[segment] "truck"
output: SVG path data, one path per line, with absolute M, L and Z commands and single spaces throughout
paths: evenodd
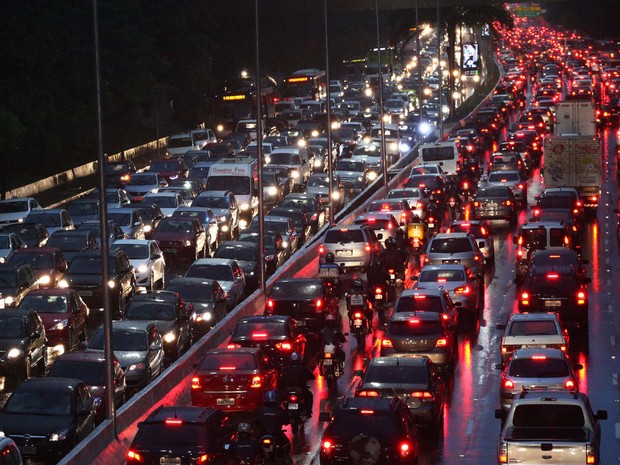
M 554 135 L 566 135 L 571 134 L 596 136 L 596 109 L 594 103 L 590 101 L 570 100 L 558 102 L 556 108 L 556 120 L 554 128 Z
M 582 135 L 569 134 L 565 135 L 555 135 L 544 139 L 544 160 L 543 175 L 545 188 L 554 187 L 573 187 L 577 189 L 584 206 L 589 213 L 596 214 L 601 192 L 601 174 L 600 141 L 597 135 Z
M 206 188 L 207 191 L 230 191 L 234 194 L 240 210 L 240 227 L 247 226 L 258 209 L 258 165 L 255 159 L 248 157 L 233 157 L 222 159 L 211 166 L 207 177 Z
M 599 420 L 607 420 L 607 414 L 605 410 L 592 411 L 590 402 L 586 395 L 581 392 L 552 390 L 539 390 L 531 389 L 517 394 L 508 412 L 501 409 L 495 411 L 496 418 L 501 419 L 502 423 L 497 452 L 497 464 L 568 464 L 573 465 L 600 464 L 600 446 L 601 434 Z

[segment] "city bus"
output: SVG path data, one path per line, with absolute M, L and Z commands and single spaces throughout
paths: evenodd
M 282 84 L 282 93 L 281 97 L 284 99 L 317 100 L 326 96 L 326 75 L 325 71 L 316 69 L 302 69 L 295 72 L 284 80 Z

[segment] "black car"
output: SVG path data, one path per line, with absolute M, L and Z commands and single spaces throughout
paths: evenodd
M 1 230 L 4 233 L 15 232 L 28 247 L 41 247 L 45 246 L 49 238 L 49 233 L 47 229 L 44 225 L 37 223 L 16 223 L 4 225 Z
M 289 316 L 271 315 L 258 315 L 243 318 L 238 321 L 229 341 L 229 347 L 233 348 L 240 347 L 255 347 L 260 346 L 275 367 L 283 367 L 287 365 L 293 352 L 297 353 L 302 361 L 306 357 L 306 338 L 293 318 Z
M 194 340 L 201 337 L 226 316 L 227 312 L 227 305 L 226 294 L 220 285 L 217 280 L 203 278 L 181 277 L 176 277 L 167 283 L 165 290 L 177 293 L 188 304 L 193 306 L 192 330 Z
M 89 250 L 79 253 L 72 261 L 63 278 L 62 285 L 76 289 L 89 308 L 103 308 L 103 292 L 110 292 L 111 309 L 122 316 L 127 302 L 134 295 L 136 287 L 136 281 L 133 268 L 125 251 L 120 249 L 110 250 L 108 265 L 109 275 L 105 280 L 102 275 L 102 254 L 100 250 Z
M 483 220 L 503 220 L 508 221 L 510 225 L 515 225 L 517 221 L 517 201 L 513 193 L 509 187 L 505 186 L 491 186 L 487 187 L 481 187 L 476 194 L 472 202 L 473 208 L 473 218 Z
M 276 231 L 270 231 L 269 234 L 264 237 L 264 242 L 265 278 L 266 278 L 274 274 L 275 272 L 289 257 L 288 249 L 284 245 L 282 235 Z M 249 232 L 245 231 L 239 235 L 239 241 L 244 242 L 250 242 L 255 244 L 258 246 L 260 239 L 258 232 Z
M 300 327 L 313 331 L 318 331 L 323 327 L 325 315 L 329 313 L 337 313 L 338 307 L 338 300 L 332 296 L 328 286 L 319 278 L 293 278 L 279 280 L 273 285 L 267 297 L 265 314 L 288 315 L 292 316 Z
M 551 272 L 559 270 L 571 271 L 574 270 L 582 284 L 588 284 L 592 280 L 586 276 L 586 270 L 584 266 L 590 262 L 586 259 L 582 259 L 576 251 L 568 249 L 560 249 L 558 250 L 534 250 L 531 255 L 528 269 L 535 273 Z
M 15 389 L 0 412 L 0 430 L 3 436 L 8 436 L 14 440 L 23 456 L 48 460 L 59 459 L 73 449 L 75 445 L 91 433 L 95 427 L 96 408 L 94 400 L 90 393 L 86 384 L 81 380 L 69 378 L 48 378 L 32 378 L 23 382 Z
M 327 412 L 320 412 L 319 421 L 329 422 L 323 434 L 320 449 L 320 465 L 326 465 L 361 463 L 376 463 L 398 465 L 414 465 L 418 463 L 419 446 L 419 437 L 413 416 L 404 401 L 398 397 L 389 398 L 377 397 L 357 397 L 353 398 L 345 398 L 333 411 L 331 415 Z
M 187 304 L 178 293 L 169 290 L 157 291 L 143 291 L 133 296 L 127 306 L 124 318 L 125 321 L 150 321 L 154 323 L 162 337 L 164 344 L 164 351 L 168 364 L 176 361 L 183 353 L 189 349 L 193 341 L 193 332 L 191 326 L 190 316 L 193 312 L 193 305 Z
M 208 463 L 223 464 L 227 446 L 233 442 L 235 431 L 233 423 L 228 420 L 221 411 L 212 408 L 194 407 L 168 407 L 160 406 L 143 421 L 138 424 L 138 429 L 127 454 L 127 464 L 157 465 L 169 463 L 199 464 Z
M 399 358 L 389 357 L 372 358 L 365 371 L 357 369 L 353 374 L 363 377 L 356 389 L 356 396 L 365 397 L 382 397 L 391 398 L 398 396 L 403 399 L 411 412 L 417 425 L 430 429 L 437 434 L 443 430 L 443 423 L 444 405 L 446 401 L 446 386 L 444 380 L 438 373 L 430 359 L 426 357 L 403 357 Z
M 78 378 L 85 382 L 95 402 L 97 413 L 97 422 L 103 421 L 105 415 L 107 398 L 105 380 L 107 366 L 104 355 L 93 352 L 77 351 L 65 353 L 59 356 L 54 362 L 47 373 L 47 377 Z M 115 408 L 118 409 L 125 402 L 126 396 L 126 387 L 125 374 L 120 365 L 119 361 L 114 357 L 113 363 L 114 381 L 113 379 L 114 391 L 113 397 Z
M 99 242 L 91 230 L 58 230 L 51 234 L 46 245 L 48 247 L 60 249 L 69 264 L 75 256 L 81 252 L 88 251 L 94 251 L 99 249 Z
M 101 228 L 102 224 L 100 220 L 87 220 L 75 226 L 77 230 L 89 230 L 94 234 L 98 241 L 100 241 L 101 235 Z M 107 225 L 107 231 L 108 245 L 110 245 L 114 240 L 119 239 L 124 239 L 125 237 L 124 233 L 120 226 L 113 221 L 108 220 Z
M 30 291 L 40 287 L 39 282 L 33 269 L 29 263 L 7 263 L 5 264 L 0 264 L 0 303 L 4 307 L 14 307 L 18 306 L 24 296 Z
M 115 162 L 109 162 L 104 165 L 104 170 L 105 184 L 109 187 L 122 187 L 129 182 L 131 175 L 137 171 L 135 164 L 130 160 L 125 161 Z
M 259 287 L 260 258 L 259 253 L 259 248 L 257 243 L 245 241 L 226 241 L 218 247 L 213 256 L 216 258 L 224 258 L 236 260 L 239 265 L 244 271 L 246 283 L 246 291 L 249 295 Z
M 284 198 L 280 205 L 281 207 L 294 208 L 303 208 L 309 217 L 313 234 L 317 232 L 320 227 L 322 227 L 325 221 L 325 207 L 320 200 L 320 198 L 317 194 L 299 193 L 291 193 Z
M 298 250 L 310 237 L 312 228 L 311 222 L 304 209 L 300 207 L 275 207 L 269 211 L 266 217 L 272 216 L 287 217 L 293 219 L 295 230 L 297 237 L 297 246 Z
M 33 375 L 33 366 L 37 369 L 39 375 L 45 374 L 47 355 L 45 328 L 43 322 L 37 313 L 31 309 L 5 309 L 0 312 L 0 374 L 4 375 L 8 380 L 19 381 L 29 378 Z
M 158 205 L 155 204 L 149 205 L 142 203 L 129 203 L 122 208 L 127 209 L 131 208 L 138 210 L 144 222 L 144 231 L 146 239 L 152 239 L 155 231 L 161 221 L 165 216 Z

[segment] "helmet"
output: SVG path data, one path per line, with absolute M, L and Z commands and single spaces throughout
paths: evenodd
M 335 259 L 335 257 L 333 253 L 332 252 L 328 252 L 325 256 L 325 263 L 332 264 L 334 263 Z
M 385 245 L 387 249 L 394 249 L 397 247 L 397 243 L 395 239 L 392 237 L 385 239 Z
M 237 432 L 240 433 L 245 433 L 249 434 L 251 431 L 251 426 L 249 422 L 243 421 L 241 422 L 239 422 L 237 426 Z
M 273 404 L 277 403 L 277 392 L 274 390 L 269 390 L 265 392 L 264 397 L 264 403 L 267 404 Z
M 325 326 L 331 326 L 329 327 L 336 326 L 336 316 L 332 313 L 328 313 L 325 317 L 325 318 L 324 322 Z
M 362 289 L 366 286 L 364 286 L 364 282 L 360 279 L 358 278 L 354 280 L 352 286 L 355 289 Z
M 403 239 L 404 237 L 404 232 L 400 227 L 396 229 L 395 236 L 398 239 Z
M 290 361 L 293 363 L 300 363 L 300 356 L 297 352 L 293 352 L 290 357 Z

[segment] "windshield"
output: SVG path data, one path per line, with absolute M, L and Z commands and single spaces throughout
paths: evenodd
M 154 195 L 150 195 L 144 198 L 142 202 L 145 203 L 158 205 L 161 208 L 177 208 L 179 205 L 178 199 L 176 195 L 160 195 L 162 196 Z
M 541 320 L 535 321 L 513 321 L 510 326 L 507 332 L 507 335 L 512 336 L 530 336 L 553 335 L 558 335 L 558 330 L 556 324 L 554 321 Z
M 179 171 L 179 165 L 176 161 L 172 161 L 168 162 L 166 161 L 164 162 L 153 162 L 150 167 L 149 171 L 158 172 L 172 172 Z
M 217 258 L 223 258 L 247 261 L 258 261 L 258 248 L 252 247 L 228 246 L 224 244 L 218 248 L 214 256 Z
M 401 312 L 422 311 L 439 312 L 443 312 L 443 307 L 441 299 L 439 296 L 422 295 L 415 295 L 413 296 L 400 297 L 397 302 L 394 310 L 396 313 Z
M 61 391 L 40 389 L 35 390 L 21 389 L 17 389 L 9 399 L 3 410 L 6 413 L 12 413 L 24 415 L 66 416 L 71 415 L 73 407 L 72 397 L 70 393 L 65 391 Z
M 213 295 L 210 283 L 205 282 L 203 286 L 195 285 L 187 285 L 180 283 L 171 283 L 166 285 L 166 290 L 177 292 L 186 300 L 197 302 L 213 302 Z
M 365 170 L 365 166 L 362 162 L 346 161 L 339 161 L 336 166 L 336 171 L 348 171 L 359 172 L 363 173 Z
M 291 281 L 276 282 L 273 286 L 269 297 L 278 298 L 289 298 L 293 297 L 301 299 L 311 299 L 322 295 L 322 285 L 318 283 L 295 280 L 289 280 Z
M 389 324 L 387 335 L 410 336 L 426 336 L 442 334 L 442 326 L 439 320 L 419 320 L 413 317 L 409 320 L 392 320 Z
M 288 165 L 299 164 L 299 157 L 291 153 L 283 152 L 276 152 L 270 154 L 270 164 L 277 164 Z
M 151 175 L 147 174 L 139 175 L 134 174 L 130 179 L 127 185 L 156 185 L 158 184 L 156 175 Z
M 375 411 L 371 414 L 362 414 L 360 410 L 338 410 L 330 425 L 330 429 L 335 432 L 345 433 L 352 437 L 360 435 L 366 435 L 370 437 L 376 437 L 380 440 L 390 439 L 403 436 L 398 421 L 399 417 L 391 412 Z
M 516 182 L 520 180 L 518 173 L 508 172 L 496 172 L 490 174 L 488 180 L 490 183 L 497 182 Z
M 337 229 L 333 229 L 327 231 L 325 238 L 325 243 L 348 243 L 365 242 L 363 232 L 359 229 L 354 229 L 350 230 L 346 229 L 342 230 Z
M 115 163 L 113 164 L 105 164 L 104 167 L 104 171 L 111 174 L 114 173 L 122 173 L 126 172 L 130 170 L 129 165 L 126 163 Z
M 77 378 L 83 381 L 90 386 L 103 386 L 105 383 L 105 364 L 102 362 L 65 361 L 58 359 L 52 366 L 48 374 L 51 377 L 58 377 Z
M 125 329 L 113 328 L 112 333 L 112 344 L 113 350 L 124 351 L 147 351 L 147 335 L 145 331 L 137 329 Z M 103 329 L 100 329 L 91 340 L 89 347 L 93 349 L 100 350 L 104 350 L 104 344 Z
M 30 309 L 36 310 L 39 313 L 67 313 L 67 300 L 65 296 L 43 295 L 34 295 L 33 293 L 26 295 L 20 303 L 19 308 Z
M 33 252 L 29 253 L 18 253 L 13 256 L 10 261 L 13 266 L 16 266 L 22 264 L 29 264 L 32 268 L 36 270 L 45 269 L 49 269 L 53 268 L 53 255 L 50 253 L 42 253 Z
M 160 223 L 157 228 L 156 232 L 167 233 L 171 232 L 190 233 L 194 233 L 194 224 L 191 220 L 187 219 L 179 218 L 178 219 L 172 218 L 164 218 Z
M 430 252 L 445 254 L 453 254 L 458 253 L 473 252 L 472 246 L 470 240 L 465 237 L 461 238 L 456 238 L 434 239 L 431 243 Z
M 228 190 L 238 195 L 249 195 L 251 188 L 251 178 L 246 176 L 209 176 L 207 179 L 207 189 L 213 191 L 224 191 Z
M 26 332 L 25 323 L 22 318 L 12 317 L 5 317 L 0 319 L 0 339 L 17 339 L 22 338 L 26 336 Z
M 228 353 L 220 353 L 218 354 L 207 354 L 201 361 L 198 369 L 208 371 L 213 371 L 225 369 L 228 370 L 255 370 L 257 366 L 256 360 L 252 354 Z
M 126 318 L 130 320 L 144 320 L 148 321 L 153 320 L 164 320 L 168 321 L 176 319 L 176 304 L 168 302 L 146 301 L 141 301 L 131 300 L 126 311 Z
M 216 280 L 220 282 L 227 281 L 234 281 L 232 270 L 228 265 L 218 265 L 212 264 L 210 265 L 199 265 L 191 266 L 187 272 L 185 277 L 195 277 Z
M 0 234 L 0 249 L 8 249 L 10 248 L 10 244 L 9 235 L 6 235 Z
M 228 197 L 217 197 L 203 196 L 199 196 L 193 201 L 192 206 L 201 207 L 223 209 L 229 209 Z
M 11 213 L 26 212 L 29 210 L 27 201 L 4 201 L 0 203 L 0 214 Z
M 135 260 L 146 259 L 150 258 L 150 250 L 147 244 L 114 244 L 109 248 L 113 251 L 117 250 L 121 250 L 125 251 L 127 255 L 130 260 Z
M 56 213 L 38 212 L 33 212 L 29 214 L 27 221 L 40 223 L 47 227 L 57 227 L 61 226 L 60 221 L 60 215 Z
M 314 176 L 314 175 L 309 178 L 307 185 L 309 187 L 329 187 L 329 177 L 325 176 Z M 333 182 L 333 185 L 336 185 L 336 182 Z
M 530 359 L 513 359 L 510 363 L 508 374 L 513 377 L 540 378 L 547 378 L 566 377 L 570 374 L 568 365 L 566 361 L 562 359 L 551 358 L 549 359 L 543 356 Z
M 97 256 L 83 257 L 78 256 L 72 260 L 67 273 L 76 274 L 91 274 L 100 275 L 101 273 L 102 260 L 101 256 Z M 113 264 L 114 260 L 110 260 L 110 274 L 115 272 L 111 270 L 114 268 Z

